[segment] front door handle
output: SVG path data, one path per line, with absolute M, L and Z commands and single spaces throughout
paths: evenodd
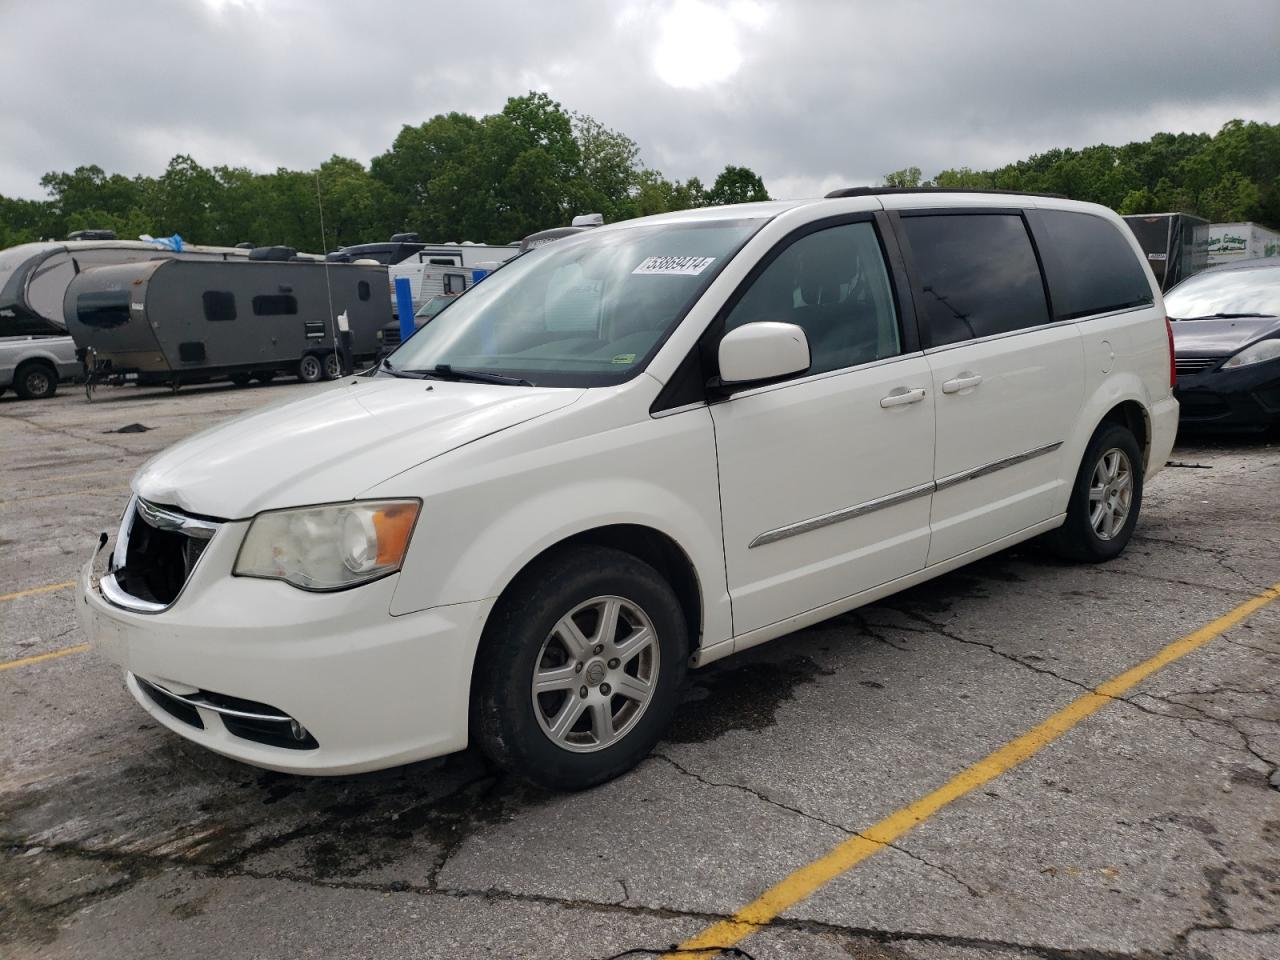
M 880 407 L 887 408 L 919 402 L 925 398 L 926 392 L 923 388 L 917 388 L 911 389 L 903 387 L 899 387 L 880 400 Z
M 942 385 L 942 390 L 944 394 L 952 394 L 976 387 L 982 383 L 983 379 L 980 375 L 966 373 L 956 378 L 945 381 Z

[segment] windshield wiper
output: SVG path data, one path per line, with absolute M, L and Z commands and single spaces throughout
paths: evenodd
M 396 370 L 392 365 L 388 359 L 384 359 L 381 365 L 381 369 L 393 376 L 398 378 L 419 379 L 428 379 L 428 375 L 420 371 L 412 371 Z
M 460 369 L 456 368 L 449 364 L 437 364 L 432 370 L 416 370 L 402 371 L 406 373 L 437 377 L 441 379 L 522 386 L 535 386 L 532 382 L 526 379 L 506 376 L 480 371 Z
M 1271 314 L 1244 312 L 1221 312 L 1201 316 L 1182 318 L 1171 318 L 1182 320 L 1232 319 L 1247 318 L 1271 318 L 1276 315 Z

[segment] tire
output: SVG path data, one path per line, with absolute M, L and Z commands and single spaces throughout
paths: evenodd
M 1111 560 L 1123 552 L 1132 535 L 1140 513 L 1143 491 L 1143 464 L 1141 450 L 1135 437 L 1127 427 L 1111 422 L 1104 422 L 1096 430 L 1087 447 L 1074 483 L 1064 524 L 1050 535 L 1046 543 L 1062 557 L 1077 561 L 1095 563 Z
M 232 384 L 238 387 L 246 387 L 251 381 L 251 375 L 247 373 L 237 373 L 231 375 L 229 378 Z
M 486 624 L 473 672 L 471 729 L 480 747 L 497 765 L 541 787 L 554 790 L 580 790 L 614 778 L 637 764 L 660 739 L 673 717 L 686 668 L 688 641 L 685 617 L 674 591 L 654 568 L 627 553 L 601 546 L 558 548 L 521 575 L 503 595 Z M 598 633 L 605 610 L 617 610 L 612 641 L 618 643 L 620 656 L 611 658 L 612 643 Z M 534 694 L 534 674 L 541 671 L 548 690 Z M 572 614 L 578 637 L 564 626 Z M 585 642 L 577 658 L 569 653 L 573 646 Z M 606 712 L 614 734 L 611 739 L 604 725 Z
M 323 368 L 320 358 L 313 354 L 306 354 L 299 360 L 297 377 L 303 382 L 308 383 L 318 382 L 323 377 Z
M 339 379 L 342 375 L 342 369 L 340 360 L 335 353 L 330 353 L 325 355 L 323 363 L 324 365 L 324 379 L 329 380 Z
M 39 361 L 30 361 L 21 365 L 16 372 L 13 385 L 16 393 L 22 400 L 46 399 L 55 395 L 58 383 L 56 371 L 47 363 Z

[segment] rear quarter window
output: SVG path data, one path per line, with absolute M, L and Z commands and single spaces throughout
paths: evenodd
M 1047 241 L 1052 247 L 1054 256 L 1047 258 L 1046 267 L 1056 320 L 1074 319 L 1099 313 L 1153 304 L 1153 296 L 1145 271 L 1129 242 L 1116 226 L 1104 218 L 1085 213 L 1056 210 L 1040 210 L 1039 215 Z

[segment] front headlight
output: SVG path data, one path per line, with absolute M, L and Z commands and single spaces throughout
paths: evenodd
M 1228 359 L 1222 369 L 1229 369 L 1258 363 L 1273 359 L 1280 358 L 1280 338 L 1260 341 L 1240 351 Z
M 242 544 L 233 571 L 238 576 L 283 580 L 301 589 L 317 591 L 336 590 L 368 582 L 400 569 L 421 506 L 418 500 L 393 500 L 385 501 L 360 501 L 342 504 L 265 512 L 254 518 Z

